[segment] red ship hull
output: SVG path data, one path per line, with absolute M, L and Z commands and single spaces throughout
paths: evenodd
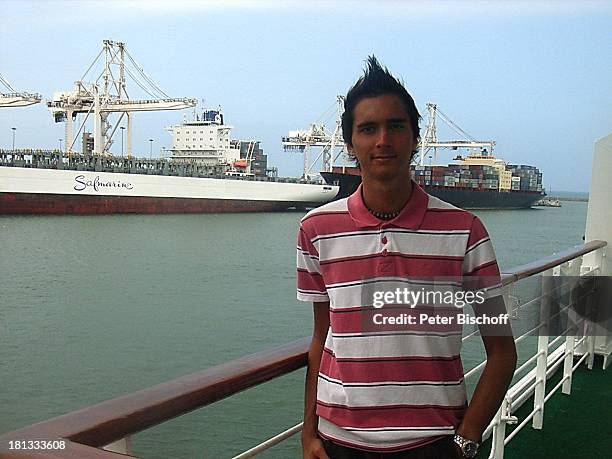
M 6 193 L 0 193 L 0 214 L 14 215 L 19 214 L 62 214 L 83 215 L 106 214 L 162 214 L 185 213 L 225 213 L 279 211 L 294 208 L 302 209 L 319 205 L 321 203 L 314 203 L 310 204 L 302 202 L 297 203 L 273 201 L 235 200 L 188 198 L 114 196 L 74 195 L 27 193 Z

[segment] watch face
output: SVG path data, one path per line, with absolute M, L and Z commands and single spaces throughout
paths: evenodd
M 468 442 L 464 447 L 464 453 L 467 458 L 473 458 L 477 455 L 478 445 L 472 442 Z

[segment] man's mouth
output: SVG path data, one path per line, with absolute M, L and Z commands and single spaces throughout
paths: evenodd
M 396 155 L 378 155 L 371 158 L 374 160 L 378 160 L 382 161 L 391 160 L 396 158 Z

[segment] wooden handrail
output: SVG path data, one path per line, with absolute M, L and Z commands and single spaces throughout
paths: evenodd
M 9 440 L 33 438 L 55 439 L 62 438 L 90 447 L 101 447 L 171 419 L 298 369 L 307 365 L 307 352 L 311 337 L 305 337 L 299 340 L 240 358 L 136 392 L 113 399 L 11 432 L 0 436 L 0 446 Z M 606 241 L 592 241 L 548 257 L 504 271 L 502 275 L 505 285 L 541 272 L 577 257 L 606 246 Z M 89 455 L 84 448 L 77 453 L 78 457 L 86 458 L 107 457 L 105 451 L 94 449 Z M 63 458 L 77 457 L 66 452 L 43 453 L 34 457 Z M 29 457 L 19 453 L 3 454 L 0 450 L 0 459 Z
M 86 445 L 100 447 L 141 431 L 145 429 L 227 397 L 305 366 L 307 362 L 307 351 L 310 341 L 309 336 L 299 340 L 211 367 L 199 372 L 94 405 L 0 436 L 0 443 L 5 445 L 8 440 L 35 438 L 48 439 L 63 438 Z

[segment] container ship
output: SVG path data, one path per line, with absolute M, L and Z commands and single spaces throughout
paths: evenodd
M 163 159 L 151 159 L 95 154 L 93 150 L 93 140 L 90 133 L 83 134 L 83 152 L 78 154 L 59 151 L 25 150 L 0 150 L 0 214 L 94 214 L 139 213 L 143 214 L 174 213 L 241 212 L 300 210 L 316 207 L 333 199 L 338 191 L 338 186 L 279 177 L 275 168 L 268 168 L 267 160 L 259 141 L 242 141 L 229 138 L 232 127 L 225 124 L 220 110 L 204 110 L 201 116 L 166 129 L 173 135 L 171 157 Z
M 542 174 L 536 167 L 527 165 L 509 165 L 485 152 L 478 155 L 458 156 L 455 163 L 446 166 L 416 165 L 411 166 L 412 179 L 428 193 L 461 208 L 470 209 L 512 209 L 529 208 L 545 196 L 542 186 Z M 340 186 L 337 199 L 351 195 L 362 181 L 358 167 L 341 167 L 335 166 L 331 172 L 320 172 L 327 183 Z

